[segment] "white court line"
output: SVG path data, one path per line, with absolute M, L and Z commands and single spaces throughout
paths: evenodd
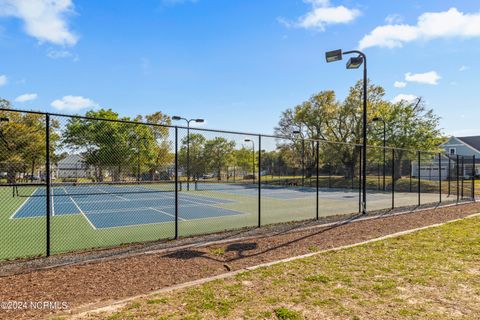
M 112 213 L 131 212 L 135 212 L 147 210 L 153 208 L 151 207 L 141 207 L 139 208 L 133 208 L 127 209 L 129 208 L 123 209 L 108 209 L 96 210 L 88 211 L 87 215 L 88 214 L 99 214 Z M 205 204 L 201 205 L 192 204 L 188 205 L 182 205 L 181 208 L 192 207 L 192 208 L 197 207 L 202 207 L 206 206 L 211 207 L 211 205 Z M 175 208 L 175 206 L 162 206 L 158 209 L 160 210 L 162 209 Z
M 148 208 L 151 209 L 155 211 L 159 212 L 168 216 L 175 218 L 175 215 L 170 214 L 161 210 L 153 208 L 153 207 Z M 187 220 L 180 217 L 177 218 L 181 221 L 185 221 Z
M 14 217 L 26 203 L 30 200 L 32 196 L 38 189 L 37 187 L 31 194 L 17 209 L 10 217 L 9 219 L 13 219 Z M 34 216 L 37 217 L 41 217 L 39 216 Z M 22 218 L 26 218 L 28 217 L 24 217 Z
M 84 217 L 93 229 L 95 230 L 97 229 L 93 224 L 88 218 L 81 208 L 78 205 L 72 197 L 71 196 L 69 197 L 73 203 Z
M 107 192 L 97 187 L 96 189 L 103 193 L 113 196 L 126 201 L 131 201 L 130 199 L 120 196 L 117 195 L 112 193 Z
M 182 201 L 193 202 L 191 203 L 202 204 L 209 205 L 209 204 L 196 201 L 185 199 L 179 199 Z M 203 201 L 210 202 L 214 204 L 223 204 L 218 202 L 219 201 L 204 199 L 200 199 Z M 175 197 L 167 196 L 164 197 L 168 198 L 175 199 Z

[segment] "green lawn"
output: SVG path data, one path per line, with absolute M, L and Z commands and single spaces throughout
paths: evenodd
M 325 252 L 315 256 L 239 274 L 234 277 L 168 293 L 156 295 L 134 301 L 115 313 L 104 313 L 88 318 L 116 319 L 313 319 L 477 319 L 480 312 L 480 224 L 480 218 L 476 217 L 398 237 L 338 251 Z

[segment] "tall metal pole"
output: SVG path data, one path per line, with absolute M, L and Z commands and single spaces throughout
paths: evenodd
M 363 66 L 363 128 L 362 161 L 362 200 L 362 214 L 367 214 L 367 201 L 366 197 L 367 177 L 366 171 L 367 165 L 367 98 L 368 100 L 367 91 L 367 78 L 367 59 L 366 55 L 362 52 L 358 50 L 353 50 L 349 51 L 343 52 L 343 54 L 358 54 L 362 58 Z M 336 61 L 341 59 L 342 54 L 341 50 L 338 50 L 333 53 L 338 59 L 329 60 L 329 54 L 327 51 L 327 62 Z M 340 55 L 340 57 L 337 56 Z M 348 69 L 348 63 L 347 66 Z
M 387 190 L 386 189 L 386 164 L 385 166 L 386 160 L 386 124 L 385 120 L 381 120 L 383 121 L 383 191 Z
M 319 141 L 316 141 L 316 218 L 318 221 L 319 217 Z
M 178 127 L 175 127 L 175 239 L 178 239 L 178 226 L 179 214 L 178 183 L 178 132 Z
M 364 69 L 363 74 L 363 132 L 362 167 L 363 172 L 362 179 L 363 179 L 362 184 L 363 201 L 362 202 L 362 214 L 366 214 L 367 212 L 366 188 L 367 184 L 367 177 L 366 173 L 367 161 L 367 97 L 368 99 L 367 92 L 367 60 L 365 54 L 361 53 L 364 61 L 363 62 Z
M 190 121 L 192 120 L 187 120 L 187 191 L 191 190 L 190 189 L 190 184 L 189 186 L 190 180 L 190 168 L 189 153 L 190 135 Z
M 392 149 L 392 188 L 392 209 L 396 208 L 395 207 L 395 149 Z
M 261 137 L 259 134 L 258 138 L 259 140 L 259 144 L 258 148 L 259 152 L 258 159 L 258 171 L 259 175 L 258 180 L 258 227 L 261 227 L 261 173 L 260 175 L 261 169 Z
M 360 150 L 359 157 L 360 157 L 359 166 L 359 184 L 358 188 L 359 196 L 359 213 L 362 213 L 362 200 L 361 202 L 362 196 L 361 198 L 362 192 L 362 187 L 361 189 L 362 183 L 362 162 L 362 150 Z M 361 146 L 360 148 L 362 148 Z
M 417 178 L 418 182 L 417 182 L 418 184 L 417 186 L 418 190 L 418 206 L 422 205 L 421 204 L 421 152 L 419 151 L 417 151 L 418 161 L 417 171 L 418 179 Z
M 50 247 L 51 225 L 50 221 L 51 211 L 51 175 L 50 152 L 50 115 L 46 113 L 46 130 L 45 134 L 46 140 L 46 179 L 45 177 L 46 185 L 46 257 L 50 256 Z

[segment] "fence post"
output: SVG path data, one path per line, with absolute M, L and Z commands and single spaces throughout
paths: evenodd
M 472 200 L 475 201 L 475 184 L 476 172 L 475 161 L 476 159 L 475 155 L 473 155 L 472 160 Z
M 461 198 L 463 201 L 464 197 L 464 173 L 465 175 L 464 160 L 465 156 L 462 156 L 462 160 L 461 175 L 462 179 L 461 182 Z
M 412 161 L 410 158 L 409 163 L 409 191 L 411 194 L 412 190 Z
M 175 239 L 178 239 L 178 231 L 179 211 L 178 190 L 178 138 L 178 127 L 175 127 Z
M 418 183 L 417 188 L 418 186 L 418 206 L 422 205 L 421 204 L 421 151 L 417 151 L 418 163 L 417 169 L 417 173 L 418 177 L 417 176 Z
M 259 140 L 259 144 L 258 151 L 259 152 L 258 157 L 258 227 L 261 227 L 261 155 L 262 151 L 261 146 L 261 135 L 258 136 Z
M 377 190 L 380 190 L 380 165 L 381 164 L 377 163 Z
M 51 225 L 50 221 L 51 211 L 51 176 L 50 153 L 50 115 L 46 113 L 46 136 L 45 134 L 46 140 L 46 179 L 45 177 L 46 185 L 46 256 L 49 257 L 51 253 L 51 245 L 50 241 L 51 237 Z
M 391 173 L 392 181 L 392 188 L 391 186 L 392 192 L 392 209 L 396 208 L 395 207 L 395 149 L 392 149 L 392 175 Z
M 331 176 L 332 174 L 331 169 L 331 165 L 330 163 L 328 164 L 329 168 L 329 174 L 328 185 L 330 189 L 331 187 Z
M 438 154 L 439 160 L 438 162 L 439 166 L 438 170 L 439 174 L 438 173 L 439 180 L 439 203 L 442 203 L 442 182 L 441 165 L 441 153 Z
M 459 177 L 459 156 L 457 153 L 456 160 L 456 186 L 457 202 L 459 201 L 460 193 L 459 186 L 460 188 Z
M 451 158 L 449 154 L 448 159 L 448 171 L 447 175 L 448 183 L 448 197 L 450 197 L 451 193 Z
M 319 217 L 319 141 L 317 141 L 316 144 L 316 218 L 318 221 Z

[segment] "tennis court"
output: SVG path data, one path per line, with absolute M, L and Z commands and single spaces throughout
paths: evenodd
M 110 185 L 67 185 L 65 186 L 54 186 L 50 189 L 52 194 L 51 211 L 52 216 L 77 215 L 82 215 L 94 229 L 99 229 L 169 222 L 175 221 L 175 197 L 173 193 L 157 189 L 158 185 L 137 185 L 133 187 Z M 179 213 L 179 220 L 184 221 L 205 218 L 242 214 L 242 212 L 217 207 L 216 205 L 232 202 L 232 200 L 181 193 L 179 195 L 179 205 L 182 209 Z M 12 214 L 11 219 L 17 219 L 39 217 L 44 217 L 46 213 L 45 201 L 46 187 L 39 187 L 34 190 L 23 204 Z

